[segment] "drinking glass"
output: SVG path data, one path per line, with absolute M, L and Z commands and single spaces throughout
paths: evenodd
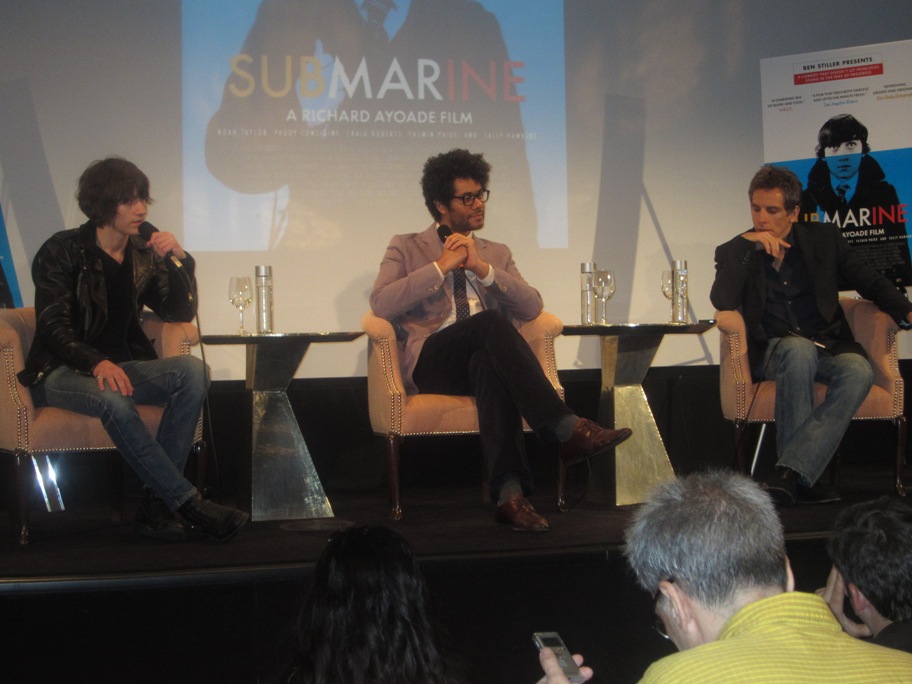
M 663 270 L 661 276 L 661 286 L 663 295 L 668 299 L 671 300 L 673 293 L 673 271 L 669 270 Z
M 231 276 L 229 282 L 229 301 L 238 309 L 240 318 L 240 326 L 236 334 L 241 335 L 248 335 L 244 328 L 244 311 L 252 302 L 252 295 L 251 278 L 248 276 Z
M 673 282 L 674 272 L 671 270 L 663 270 L 661 274 L 661 286 L 663 295 L 669 300 L 672 300 L 673 294 Z
M 595 293 L 598 301 L 597 322 L 600 324 L 607 324 L 607 302 L 614 295 L 616 288 L 616 280 L 612 269 L 601 269 L 596 271 L 594 285 Z

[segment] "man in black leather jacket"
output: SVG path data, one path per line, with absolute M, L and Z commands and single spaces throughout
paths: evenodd
M 54 406 L 98 417 L 121 455 L 137 473 L 145 486 L 145 497 L 134 522 L 142 535 L 178 541 L 186 537 L 186 526 L 172 515 L 174 511 L 214 539 L 228 540 L 247 522 L 248 514 L 203 500 L 183 473 L 209 383 L 203 362 L 187 354 L 160 360 L 140 327 L 140 311 L 147 306 L 166 321 L 192 321 L 197 303 L 193 261 L 171 233 L 152 231 L 147 238 L 139 235 L 150 201 L 148 178 L 133 163 L 114 156 L 91 164 L 81 176 L 76 199 L 89 220 L 79 228 L 58 232 L 44 243 L 33 261 L 32 274 L 35 286 L 36 334 L 19 381 L 30 388 L 36 406 Z M 157 436 L 149 433 L 136 410 L 136 404 L 153 404 L 165 407 Z

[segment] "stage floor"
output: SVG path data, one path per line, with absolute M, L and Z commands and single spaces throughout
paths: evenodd
M 520 534 L 493 522 L 494 505 L 482 501 L 480 487 L 406 489 L 403 500 L 404 520 L 391 522 L 385 491 L 330 493 L 335 517 L 314 520 L 251 522 L 229 543 L 215 543 L 198 534 L 183 543 L 159 542 L 138 537 L 130 524 L 137 502 L 127 498 L 123 522 L 112 520 L 110 508 L 102 504 L 84 505 L 59 513 L 48 514 L 33 506 L 30 545 L 19 549 L 6 534 L 3 543 L 5 556 L 0 571 L 0 593 L 51 589 L 48 585 L 111 584 L 142 584 L 148 580 L 160 585 L 164 576 L 172 582 L 197 581 L 208 573 L 253 574 L 295 572 L 314 563 L 331 532 L 351 524 L 388 525 L 406 537 L 422 561 L 449 559 L 601 552 L 620 547 L 632 508 L 584 502 L 565 514 L 557 511 L 553 488 L 546 483 L 531 500 L 552 526 L 547 534 Z M 839 505 L 827 505 L 783 510 L 782 520 L 790 537 L 823 537 L 830 528 Z M 863 486 L 847 473 L 843 489 L 847 502 L 875 496 L 874 483 L 887 492 L 889 473 L 867 474 Z
M 161 543 L 138 538 L 129 522 L 113 522 L 105 505 L 82 506 L 54 515 L 34 510 L 31 545 L 18 549 L 6 534 L 0 550 L 0 599 L 6 624 L 14 627 L 1 648 L 0 681 L 38 682 L 68 679 L 119 682 L 278 682 L 292 643 L 294 619 L 308 585 L 310 571 L 331 532 L 348 524 L 388 524 L 408 539 L 419 556 L 450 651 L 462 659 L 472 681 L 487 684 L 535 682 L 540 674 L 530 638 L 532 631 L 558 630 L 573 650 L 584 653 L 603 681 L 636 682 L 649 663 L 674 648 L 652 631 L 651 598 L 635 585 L 621 553 L 623 531 L 632 510 L 585 503 L 564 515 L 555 511 L 553 487 L 546 482 L 531 500 L 553 525 L 548 534 L 523 535 L 493 522 L 493 504 L 481 502 L 480 486 L 404 489 L 404 521 L 390 522 L 385 491 L 330 492 L 336 518 L 314 521 L 250 523 L 231 543 L 217 544 L 199 536 L 183 543 Z M 889 469 L 843 468 L 843 503 L 784 510 L 782 518 L 799 589 L 812 590 L 824 583 L 829 566 L 825 541 L 835 516 L 843 505 L 889 492 L 892 480 Z M 126 502 L 126 519 L 131 518 L 135 501 Z

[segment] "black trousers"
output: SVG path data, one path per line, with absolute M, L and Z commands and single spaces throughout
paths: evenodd
M 537 358 L 514 326 L 500 312 L 488 310 L 457 322 L 429 336 L 423 347 L 413 372 L 413 380 L 421 393 L 474 396 L 477 404 L 482 452 L 488 467 L 490 493 L 495 502 L 504 483 L 512 478 L 520 482 L 525 493 L 531 493 L 533 483 L 525 448 L 522 427 L 522 418 L 541 436 L 547 436 L 547 425 L 573 413 L 562 401 L 547 378 Z

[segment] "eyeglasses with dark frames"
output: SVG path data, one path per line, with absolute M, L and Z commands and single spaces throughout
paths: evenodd
M 477 200 L 484 204 L 488 201 L 490 194 L 490 190 L 484 189 L 476 193 L 468 193 L 458 196 L 453 196 L 452 199 L 458 199 L 462 201 L 465 206 L 472 206 L 476 200 Z

